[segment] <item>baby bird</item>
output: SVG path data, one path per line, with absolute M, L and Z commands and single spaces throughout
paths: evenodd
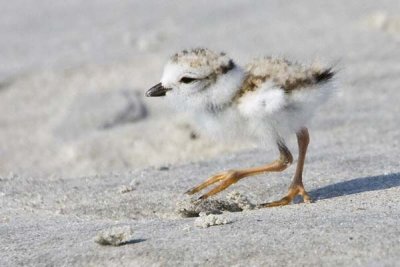
M 220 192 L 243 178 L 267 172 L 280 172 L 289 167 L 294 160 L 285 142 L 291 133 L 296 135 L 298 143 L 299 153 L 295 175 L 287 193 L 282 199 L 261 205 L 265 207 L 288 205 L 298 195 L 303 197 L 304 202 L 310 202 L 311 198 L 304 188 L 302 178 L 303 168 L 307 149 L 310 139 L 308 130 L 306 126 L 318 106 L 326 100 L 333 89 L 332 80 L 334 73 L 331 68 L 326 68 L 316 65 L 306 66 L 296 63 L 292 63 L 284 59 L 267 57 L 254 60 L 243 68 L 238 65 L 224 53 L 216 53 L 207 49 L 198 48 L 189 51 L 185 50 L 172 56 L 166 65 L 160 82 L 146 92 L 147 97 L 158 97 L 165 96 L 178 109 L 191 113 L 195 122 L 199 127 L 207 132 L 224 138 L 229 136 L 250 137 L 256 140 L 263 146 L 266 140 L 272 140 L 277 146 L 281 155 L 277 160 L 263 166 L 225 171 L 212 176 L 202 183 L 186 192 L 191 195 L 196 193 L 215 183 L 220 183 L 208 192 L 202 195 L 199 199 L 205 199 Z

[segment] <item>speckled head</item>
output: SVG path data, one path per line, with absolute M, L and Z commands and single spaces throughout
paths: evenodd
M 224 52 L 216 53 L 208 49 L 202 48 L 197 48 L 189 51 L 188 50 L 184 50 L 174 55 L 170 58 L 170 64 L 174 64 L 183 65 L 189 68 L 200 69 L 204 69 L 204 71 L 214 72 L 216 74 L 224 73 L 233 67 L 233 62 Z
M 225 53 L 216 53 L 208 49 L 200 48 L 189 50 L 184 50 L 172 56 L 166 65 L 162 77 L 161 82 L 147 91 L 146 96 L 162 96 L 166 95 L 168 91 L 172 91 L 176 90 L 183 91 L 187 94 L 194 93 L 204 90 L 208 87 L 216 82 L 218 78 L 236 67 L 234 63 Z

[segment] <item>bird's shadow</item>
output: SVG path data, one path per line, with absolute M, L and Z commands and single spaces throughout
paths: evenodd
M 393 174 L 388 174 L 358 178 L 347 181 L 340 182 L 310 191 L 309 193 L 314 200 L 320 200 L 349 195 L 365 192 L 372 191 L 381 190 L 400 186 L 400 173 L 391 173 Z
M 126 245 L 140 243 L 146 241 L 146 239 L 134 239 L 121 243 L 121 245 Z

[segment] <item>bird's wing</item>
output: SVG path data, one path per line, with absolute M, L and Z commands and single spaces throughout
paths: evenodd
M 266 81 L 272 81 L 277 86 L 283 89 L 287 93 L 300 89 L 310 87 L 329 81 L 334 75 L 334 73 L 331 68 L 326 68 L 316 64 L 310 66 L 306 66 L 298 63 L 293 63 L 285 59 L 265 57 L 265 58 L 257 59 L 246 65 L 246 71 L 248 75 L 249 83 L 254 83 L 256 87 L 260 87 L 261 84 Z
M 271 115 L 292 104 L 292 98 L 297 99 L 301 96 L 315 98 L 314 95 L 319 95 L 310 91 L 310 94 L 301 89 L 312 89 L 328 81 L 333 77 L 334 73 L 330 68 L 324 68 L 316 65 L 306 66 L 296 63 L 292 63 L 284 59 L 270 58 L 261 58 L 253 61 L 246 66 L 246 78 L 241 89 L 239 90 L 235 100 L 238 101 L 242 112 L 253 116 L 257 113 L 262 116 L 262 114 Z

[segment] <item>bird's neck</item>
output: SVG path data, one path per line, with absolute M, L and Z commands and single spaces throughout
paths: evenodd
M 243 83 L 245 79 L 245 71 L 240 67 L 238 66 L 228 72 L 218 79 L 211 89 L 207 99 L 206 107 L 208 111 L 215 112 L 219 110 L 223 110 L 232 105 L 234 98 L 240 91 L 242 87 Z

